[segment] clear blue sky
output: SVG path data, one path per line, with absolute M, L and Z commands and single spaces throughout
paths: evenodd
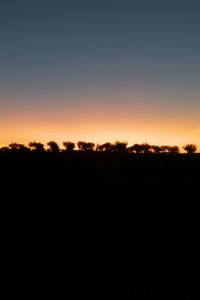
M 0 144 L 15 140 L 27 142 L 30 138 L 45 141 L 51 138 L 60 140 L 67 139 L 76 140 L 80 138 L 97 140 L 124 138 L 130 142 L 145 141 L 157 143 L 183 143 L 187 141 L 200 142 L 200 24 L 200 1 L 124 0 L 64 0 L 2 0 L 0 5 Z

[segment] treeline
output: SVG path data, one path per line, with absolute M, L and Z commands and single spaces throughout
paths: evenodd
M 117 141 L 114 143 L 107 142 L 103 144 L 96 144 L 92 142 L 79 141 L 77 144 L 69 141 L 62 142 L 64 148 L 61 149 L 59 145 L 54 141 L 49 141 L 46 148 L 44 144 L 37 142 L 29 142 L 28 146 L 18 143 L 12 143 L 5 147 L 0 147 L 0 152 L 51 152 L 55 153 L 62 152 L 72 152 L 76 151 L 89 152 L 108 152 L 115 153 L 150 154 L 156 154 L 167 153 L 176 154 L 180 153 L 180 149 L 178 146 L 174 146 L 162 145 L 164 146 L 151 145 L 147 143 L 137 144 L 131 145 L 133 146 L 128 147 L 128 143 L 124 141 Z M 197 152 L 197 146 L 194 144 L 187 144 L 181 148 L 188 154 L 193 154 Z

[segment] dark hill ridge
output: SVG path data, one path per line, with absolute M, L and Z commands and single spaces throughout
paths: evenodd
M 2 258 L 8 269 L 12 270 L 12 283 L 18 291 L 23 290 L 24 285 L 35 292 L 40 286 L 51 294 L 74 293 L 72 299 L 120 299 L 133 299 L 134 295 L 138 299 L 153 299 L 170 295 L 175 287 L 177 296 L 181 293 L 188 298 L 195 290 L 195 283 L 197 279 L 195 275 L 198 246 L 199 210 L 199 183 L 200 155 L 166 154 L 135 155 L 124 153 L 100 153 L 96 152 L 86 153 L 81 152 L 67 153 L 26 153 L 0 153 L 0 177 L 2 224 L 2 238 L 5 254 Z M 193 284 L 193 290 L 186 286 L 185 282 Z

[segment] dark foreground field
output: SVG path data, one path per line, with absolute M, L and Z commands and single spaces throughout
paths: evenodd
M 200 155 L 135 155 L 107 153 L 40 153 L 21 153 L 0 153 L 1 229 L 1 261 L 2 265 L 1 284 L 6 288 L 7 294 L 49 296 L 60 298 L 61 294 L 70 299 L 159 299 L 175 297 L 177 299 L 198 299 L 199 270 L 199 211 Z

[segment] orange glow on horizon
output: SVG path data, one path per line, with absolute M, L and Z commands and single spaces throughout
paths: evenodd
M 138 143 L 146 142 L 150 144 L 163 145 L 176 145 L 181 147 L 187 143 L 194 143 L 200 147 L 200 121 L 198 115 L 194 110 L 192 114 L 186 106 L 181 109 L 168 104 L 163 106 L 164 99 L 159 102 L 158 98 L 136 94 L 126 94 L 120 93 L 117 97 L 116 93 L 105 97 L 101 95 L 95 97 L 95 101 L 92 101 L 92 96 L 88 97 L 82 95 L 81 102 L 77 103 L 75 98 L 71 99 L 71 104 L 67 103 L 63 100 L 62 104 L 57 105 L 54 100 L 49 102 L 48 107 L 37 105 L 31 110 L 28 106 L 24 105 L 22 111 L 18 107 L 8 110 L 1 114 L 0 123 L 0 147 L 5 146 L 12 142 L 17 142 L 27 144 L 31 141 L 39 141 L 45 144 L 51 140 L 56 140 L 61 146 L 63 141 L 69 140 L 76 143 L 81 140 L 92 141 L 96 143 L 113 142 L 117 140 L 124 140 L 128 142 L 129 146 Z M 114 103 L 114 99 L 118 99 L 118 102 Z M 161 104 L 155 105 L 156 101 Z
M 163 122 L 158 125 L 156 121 L 151 123 L 147 122 L 147 124 L 139 122 L 138 120 L 129 120 L 117 122 L 118 121 L 114 119 L 103 123 L 99 120 L 87 120 L 87 122 L 82 119 L 79 124 L 75 122 L 71 123 L 58 122 L 55 126 L 52 122 L 41 122 L 37 124 L 32 123 L 26 124 L 26 121 L 19 123 L 15 127 L 15 122 L 6 127 L 6 130 L 0 129 L 0 146 L 5 146 L 12 142 L 17 142 L 27 144 L 32 140 L 39 141 L 46 144 L 49 140 L 54 140 L 62 146 L 62 142 L 68 140 L 76 143 L 81 140 L 88 141 L 92 141 L 96 143 L 113 142 L 117 140 L 124 140 L 128 142 L 129 146 L 135 143 L 141 143 L 146 142 L 150 144 L 163 145 L 176 145 L 181 147 L 187 143 L 196 143 L 199 147 L 200 132 L 194 128 L 191 127 L 186 129 L 180 125 L 176 127 L 172 122 L 169 126 Z

